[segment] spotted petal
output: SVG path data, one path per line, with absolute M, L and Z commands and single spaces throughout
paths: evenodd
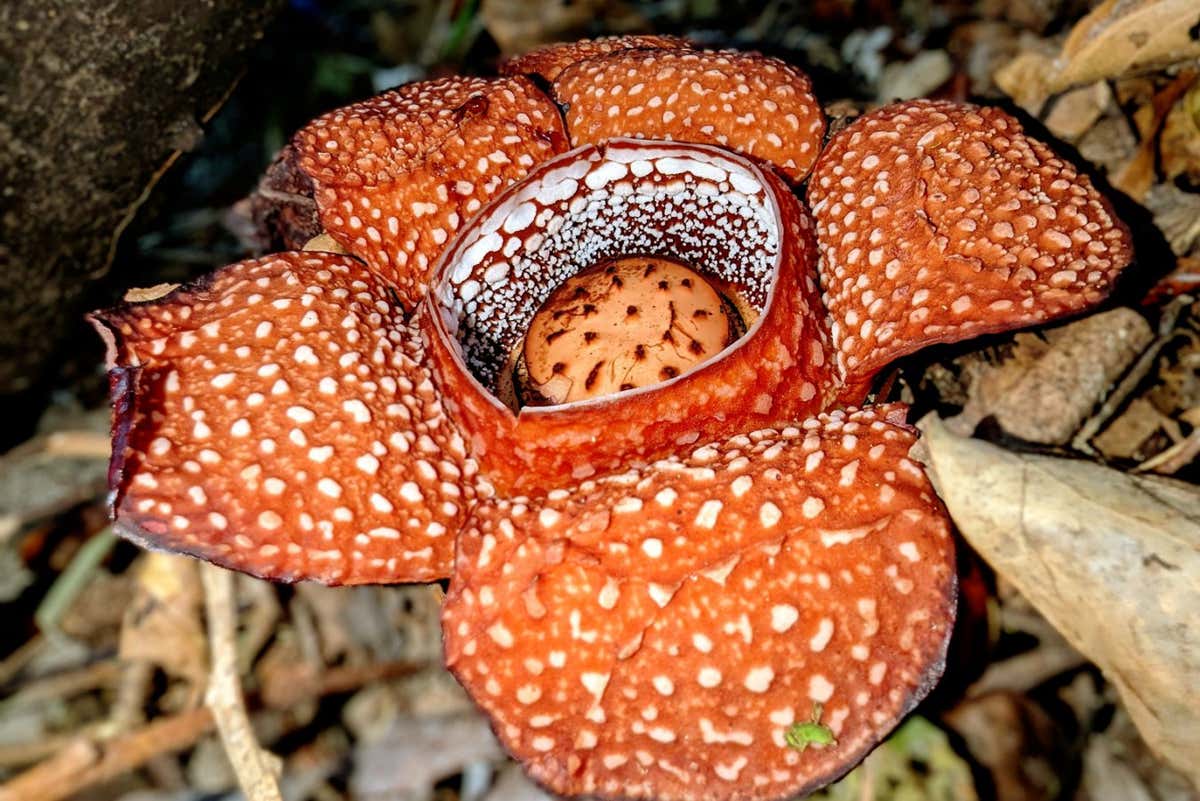
M 909 428 L 888 421 L 900 410 L 881 408 L 811 418 L 795 429 L 759 431 L 640 468 L 530 498 L 479 506 L 463 536 L 443 619 L 448 665 L 490 717 L 500 738 L 534 778 L 558 794 L 688 801 L 702 798 L 783 799 L 814 788 L 849 770 L 926 693 L 940 674 L 954 612 L 955 586 L 953 547 L 946 518 L 920 466 L 905 456 L 915 437 Z M 796 750 L 785 739 L 791 726 L 808 721 L 817 706 L 837 745 Z
M 1101 301 L 1132 256 L 1130 232 L 1114 215 L 1109 203 L 1075 167 L 1023 132 L 1020 122 L 1000 110 L 946 102 L 916 101 L 891 105 L 861 118 L 831 138 L 809 182 L 808 195 L 817 223 L 824 297 L 834 321 L 834 340 L 852 391 L 888 362 L 930 344 L 953 341 L 1049 320 L 1081 311 Z
M 692 50 L 694 45 L 688 40 L 681 37 L 665 35 L 628 35 L 624 36 L 612 36 L 544 46 L 507 60 L 499 66 L 501 73 L 507 75 L 536 75 L 548 81 L 553 81 L 567 68 L 582 61 L 616 52 L 631 50 Z
M 155 301 L 130 304 L 93 315 L 93 320 L 110 345 L 109 363 L 114 409 L 114 453 L 110 471 L 111 499 L 118 531 L 147 546 L 187 553 L 263 577 L 286 580 L 310 578 L 330 583 L 425 581 L 449 575 L 454 541 L 475 491 L 476 471 L 456 430 L 444 418 L 415 334 L 394 302 L 394 288 L 351 258 L 329 254 L 286 253 L 230 266 Z
M 670 50 L 623 50 L 586 60 L 564 70 L 553 84 L 555 96 L 566 108 L 567 126 L 573 145 L 597 144 L 614 137 L 634 137 L 722 145 L 773 166 L 795 183 L 804 179 L 818 156 L 826 124 L 807 75 L 784 62 L 752 53 Z
M 522 77 L 495 79 L 456 77 L 410 84 L 317 118 L 295 136 L 289 161 L 313 184 L 321 224 L 336 241 L 396 284 L 402 301 L 410 308 L 422 296 L 434 262 L 456 230 L 495 192 L 525 175 L 535 164 L 567 148 L 566 137 L 558 108 L 528 80 Z

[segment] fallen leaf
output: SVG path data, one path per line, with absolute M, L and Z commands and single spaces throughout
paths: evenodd
M 1193 82 L 1188 92 L 1173 106 L 1164 123 L 1160 144 L 1162 164 L 1165 179 L 1170 182 L 1183 175 L 1194 185 L 1200 181 L 1200 79 Z
M 950 424 L 959 433 L 969 433 L 984 418 L 992 415 L 1006 432 L 1027 441 L 1048 444 L 1066 444 L 1119 377 L 1154 338 L 1150 326 L 1140 314 L 1128 308 L 1118 308 L 1036 334 L 1018 334 L 1013 352 L 997 364 L 977 363 L 964 412 Z
M 352 797 L 362 799 L 401 799 L 405 801 L 431 798 L 434 784 L 457 773 L 473 762 L 498 760 L 503 754 L 486 721 L 478 713 L 444 718 L 432 717 L 398 718 L 388 736 L 359 748 L 351 781 Z
M 588 25 L 598 18 L 603 18 L 612 32 L 631 31 L 645 29 L 646 23 L 634 10 L 618 0 L 483 0 L 480 11 L 484 25 L 506 56 L 520 53 L 550 42 L 571 40 L 584 33 Z
M 1178 101 L 1184 96 L 1195 80 L 1195 71 L 1184 71 L 1167 85 L 1155 93 L 1152 98 L 1134 112 L 1133 119 L 1141 139 L 1138 149 L 1128 161 L 1114 173 L 1111 180 L 1113 186 L 1139 202 L 1143 202 L 1157 180 L 1158 146 L 1159 137 L 1168 114 Z
M 995 788 L 997 801 L 1048 801 L 1059 797 L 1063 789 L 1061 775 L 1070 773 L 1073 749 L 1065 731 L 1034 702 L 1020 693 L 994 692 L 964 701 L 945 715 L 945 723 L 961 736 L 972 757 L 990 772 Z
M 1117 690 L 1143 738 L 1159 755 L 1200 785 L 1200 693 L 1200 617 L 1200 488 L 1168 479 L 1123 473 L 1088 462 L 1011 452 L 985 442 L 956 436 L 933 414 L 919 423 L 925 435 L 915 454 L 929 465 L 931 478 L 963 536 L 999 573 L 1019 589 L 1072 645 L 1097 664 Z
M 1140 460 L 1145 458 L 1144 447 L 1148 440 L 1160 431 L 1165 417 L 1148 399 L 1139 397 L 1133 399 L 1122 413 L 1112 421 L 1105 430 L 1092 441 L 1097 450 L 1110 459 L 1135 459 Z
M 1094 126 L 1097 121 L 1103 116 L 1112 99 L 1111 91 L 1106 82 L 1097 82 L 1090 85 L 1080 87 L 1066 92 L 1056 98 L 1044 120 L 1046 126 L 1056 137 L 1073 142 L 1077 141 Z
M 206 639 L 200 617 L 202 598 L 200 585 L 196 571 L 197 561 L 187 557 L 160 552 L 149 552 L 140 557 L 136 566 L 136 577 L 132 602 L 126 607 L 119 638 L 119 655 L 126 660 L 146 660 L 163 668 L 168 674 L 188 680 L 198 692 L 207 680 L 208 664 Z
M 995 84 L 1021 107 L 1032 115 L 1039 115 L 1049 96 L 1053 93 L 1049 85 L 1049 78 L 1054 72 L 1054 57 L 1040 50 L 1024 50 L 994 72 L 993 77 Z
M 1106 0 L 1075 24 L 1064 44 L 1054 73 L 1047 82 L 1056 92 L 1072 86 L 1119 77 L 1133 72 L 1163 67 L 1200 57 L 1200 40 L 1194 33 L 1200 22 L 1200 6 L 1193 0 Z

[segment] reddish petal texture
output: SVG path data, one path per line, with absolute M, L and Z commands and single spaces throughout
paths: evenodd
M 493 194 L 526 174 L 535 164 L 567 148 L 561 117 L 555 105 L 525 78 L 492 79 L 455 77 L 407 85 L 318 118 L 297 134 L 293 142 L 298 164 L 314 184 L 322 225 L 341 245 L 397 284 L 402 300 L 409 308 L 424 295 L 427 279 L 438 256 L 459 227 Z
M 114 455 L 110 473 L 115 524 L 127 536 L 150 547 L 186 553 L 259 576 L 283 580 L 309 578 L 331 583 L 426 581 L 449 575 L 455 538 L 474 492 L 475 465 L 466 455 L 463 440 L 445 419 L 413 330 L 406 323 L 391 286 L 352 259 L 326 254 L 289 253 L 228 266 L 196 284 L 151 302 L 127 305 L 93 316 L 109 343 L 114 410 Z
M 597 144 L 614 137 L 635 137 L 722 145 L 774 166 L 795 183 L 804 179 L 817 157 L 825 130 L 825 120 L 806 75 L 784 62 L 754 54 L 731 52 L 646 51 L 630 50 L 589 59 L 564 70 L 554 83 L 555 96 L 566 106 L 567 127 L 573 144 Z
M 644 50 L 653 49 L 692 50 L 694 45 L 688 40 L 681 37 L 662 35 L 634 35 L 630 36 L 614 36 L 545 46 L 507 60 L 499 67 L 503 75 L 537 75 L 552 82 L 568 67 L 581 61 L 616 52 L 638 49 Z
M 451 417 L 462 426 L 484 471 L 500 491 L 527 491 L 618 469 L 632 460 L 659 458 L 692 444 L 806 416 L 824 408 L 836 391 L 824 315 L 814 281 L 815 246 L 808 214 L 779 178 L 731 152 L 704 146 L 615 139 L 602 148 L 584 147 L 547 162 L 484 209 L 447 254 L 420 315 Z M 605 258 L 633 253 L 667 255 L 738 289 L 759 316 L 746 334 L 722 353 L 675 379 L 595 400 L 513 411 L 496 400 L 495 389 L 510 353 L 520 345 L 534 311 L 565 278 Z
M 1081 311 L 1101 301 L 1133 254 L 1129 232 L 1085 176 L 1039 141 L 1024 135 L 1019 121 L 997 109 L 944 102 L 917 101 L 893 105 L 862 117 L 830 140 L 810 180 L 808 194 L 817 222 L 824 299 L 834 320 L 834 339 L 851 386 L 862 383 L 888 362 L 929 344 L 952 341 L 1044 321 Z
M 954 553 L 946 518 L 920 466 L 905 456 L 915 437 L 908 428 L 887 422 L 888 408 L 810 418 L 802 427 L 760 431 L 623 473 L 533 497 L 480 506 L 461 539 L 455 578 L 443 612 L 447 661 L 460 681 L 492 717 L 497 735 L 535 778 L 557 794 L 687 801 L 694 799 L 783 799 L 814 788 L 849 770 L 928 691 L 941 672 L 955 607 Z M 824 705 L 821 721 L 836 734 L 836 746 L 798 751 L 784 743 L 790 725 L 808 720 L 816 703 Z

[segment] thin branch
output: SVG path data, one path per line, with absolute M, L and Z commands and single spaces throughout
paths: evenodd
M 86 737 L 77 738 L 52 757 L 15 777 L 0 787 L 0 801 L 61 801 L 88 787 L 116 777 L 138 767 L 155 756 L 180 751 L 191 746 L 212 727 L 214 721 L 209 709 L 202 707 L 174 716 L 160 719 L 134 732 L 99 744 Z
M 202 568 L 211 655 L 210 676 L 205 702 L 215 718 L 224 748 L 244 793 L 249 801 L 283 801 L 272 762 L 275 758 L 269 755 L 260 747 L 250 725 L 238 677 L 236 638 L 236 623 L 233 573 L 206 563 Z

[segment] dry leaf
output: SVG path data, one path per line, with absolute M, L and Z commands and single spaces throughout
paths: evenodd
M 1151 99 L 1134 113 L 1133 117 L 1141 139 L 1138 149 L 1126 164 L 1114 173 L 1111 179 L 1113 186 L 1139 202 L 1143 202 L 1157 180 L 1158 143 L 1161 130 L 1172 107 L 1183 97 L 1195 80 L 1195 72 L 1184 71 L 1163 88 L 1156 92 Z
M 1056 137 L 1073 142 L 1077 141 L 1093 127 L 1106 111 L 1112 99 L 1111 91 L 1106 82 L 1097 82 L 1090 85 L 1071 90 L 1057 97 L 1044 120 L 1046 126 Z
M 1200 181 L 1200 80 L 1195 80 L 1188 91 L 1172 108 L 1165 121 L 1160 140 L 1161 159 L 1164 178 L 1170 182 L 1183 175 L 1194 184 Z
M 1016 693 L 994 692 L 964 701 L 946 714 L 944 722 L 961 737 L 972 757 L 989 772 L 994 784 L 996 801 L 1045 801 L 1060 797 L 1062 789 L 1061 774 L 1070 770 L 1072 745 L 1062 727 L 1026 695 Z
M 1017 587 L 1074 646 L 1096 663 L 1118 690 L 1142 736 L 1161 757 L 1200 784 L 1200 624 L 1200 488 L 1168 479 L 1127 474 L 1087 462 L 1010 452 L 989 443 L 955 436 L 932 414 L 919 424 L 926 434 L 918 451 L 962 535 L 999 573 Z
M 199 689 L 207 680 L 208 663 L 206 639 L 200 618 L 201 590 L 196 570 L 197 563 L 192 558 L 160 552 L 145 553 L 137 562 L 133 602 L 126 608 L 120 636 L 119 655 L 125 660 L 146 660 L 163 668 L 168 674 L 186 679 Z
M 1041 51 L 1025 50 L 994 72 L 993 79 L 997 86 L 1021 107 L 1032 115 L 1038 115 L 1052 92 L 1049 86 L 1049 78 L 1054 72 L 1054 58 Z
M 957 432 L 968 433 L 985 417 L 993 415 L 1005 432 L 1033 443 L 1066 444 L 1111 387 L 1155 336 L 1140 314 L 1127 308 L 1119 308 L 1046 331 L 1044 337 L 1029 333 L 1017 335 L 1015 352 L 999 363 L 977 366 L 964 411 L 951 425 Z
M 421 801 L 432 798 L 434 785 L 439 781 L 462 771 L 467 766 L 478 761 L 495 761 L 502 757 L 502 752 L 486 721 L 478 713 L 444 718 L 429 717 L 398 718 L 386 738 L 361 746 L 358 750 L 351 785 L 352 797 L 362 799 L 398 799 L 402 801 Z
M 1122 76 L 1132 72 L 1165 66 L 1187 60 L 1200 58 L 1200 41 L 1193 32 L 1200 23 L 1200 5 L 1194 0 L 1106 0 L 1076 24 L 1064 43 L 1055 74 L 1049 78 L 1049 86 L 1055 91 L 1078 85 Z

